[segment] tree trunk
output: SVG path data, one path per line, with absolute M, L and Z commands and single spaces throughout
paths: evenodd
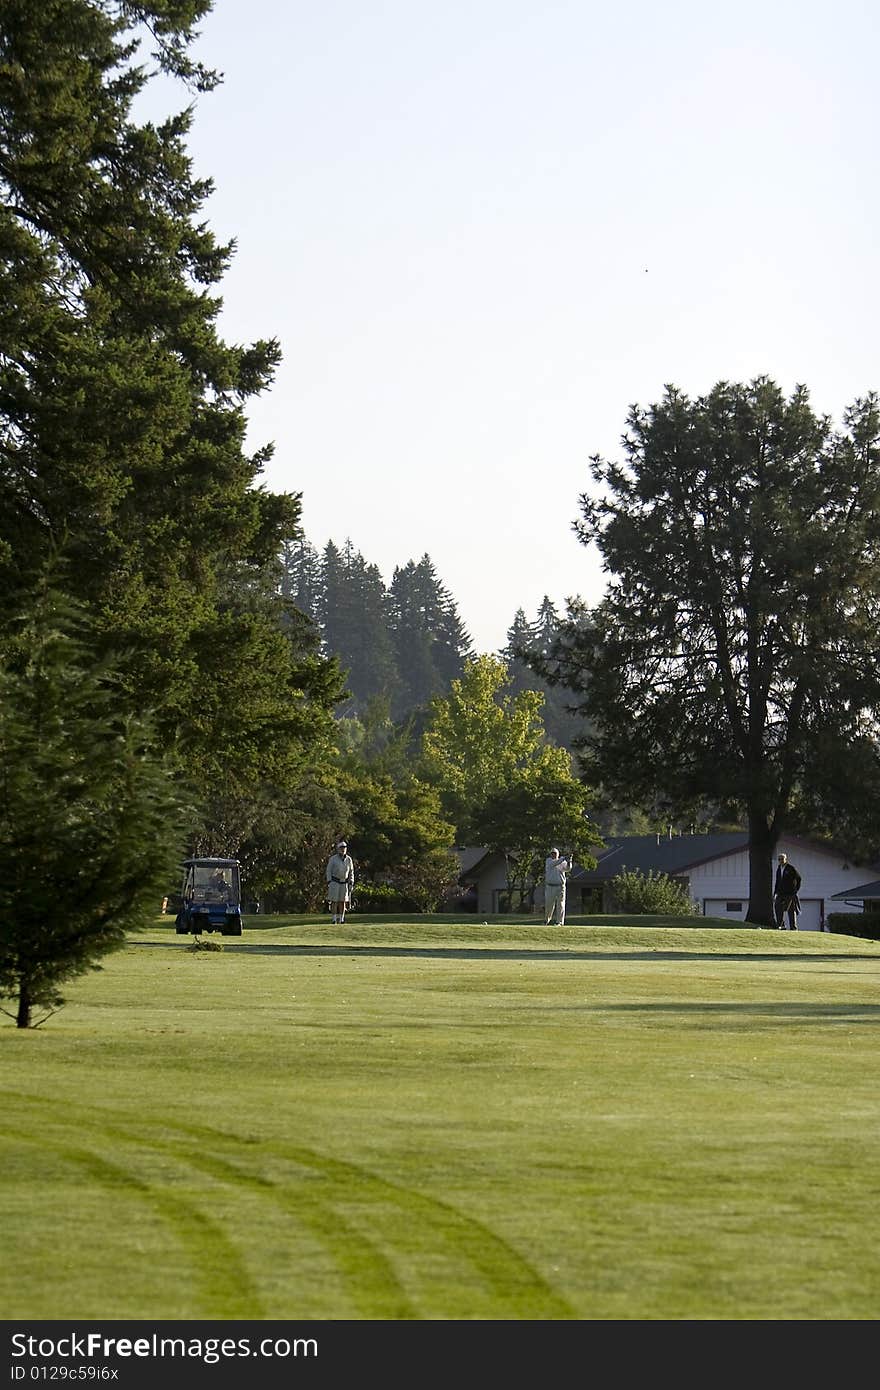
M 25 984 L 21 983 L 19 988 L 18 1007 L 16 1021 L 16 1027 L 25 1029 L 30 1027 L 32 1005 L 29 990 Z
M 745 921 L 763 927 L 771 927 L 775 925 L 773 907 L 773 870 L 772 866 L 775 838 L 768 826 L 766 815 L 749 813 L 749 903 Z

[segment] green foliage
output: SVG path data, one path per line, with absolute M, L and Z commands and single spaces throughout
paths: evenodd
M 547 658 L 559 635 L 562 619 L 549 597 L 545 594 L 534 622 L 528 622 L 522 609 L 517 610 L 512 624 L 507 633 L 507 644 L 500 654 L 511 680 L 511 693 L 516 694 L 523 690 L 538 690 L 544 697 L 542 714 L 547 736 L 550 741 L 572 753 L 576 751 L 576 740 L 584 734 L 584 719 L 571 712 L 577 704 L 577 693 L 537 675 L 530 661 Z
M 402 692 L 391 708 L 397 718 L 425 705 L 435 696 L 448 689 L 451 681 L 460 676 L 471 650 L 471 641 L 460 619 L 452 596 L 440 581 L 429 555 L 424 554 L 418 563 L 411 561 L 395 570 L 389 588 L 390 623 Z
M 325 869 L 330 849 L 342 827 L 349 823 L 348 804 L 337 788 L 307 774 L 287 789 L 263 787 L 257 795 L 247 800 L 248 825 L 240 840 L 237 854 L 241 861 L 245 899 L 260 899 L 266 911 L 312 912 L 321 910 L 326 892 Z
M 441 815 L 439 795 L 435 789 L 411 775 L 396 784 L 388 774 L 362 767 L 343 772 L 339 783 L 349 809 L 350 834 L 355 845 L 361 874 L 376 878 L 405 863 L 414 864 L 437 851 L 447 852 L 453 841 L 453 826 Z
M 381 883 L 359 882 L 356 887 L 354 905 L 352 911 L 358 914 L 401 912 L 410 913 L 418 910 L 417 904 L 405 893 L 390 883 Z
M 547 743 L 541 713 L 544 699 L 538 691 L 522 691 L 514 696 L 506 693 L 511 683 L 503 662 L 484 654 L 467 661 L 462 678 L 453 680 L 448 695 L 432 700 L 429 720 L 422 737 L 422 765 L 426 777 L 439 788 L 445 813 L 455 822 L 457 843 L 479 843 L 478 830 L 481 811 L 493 798 L 501 798 L 510 787 L 538 789 L 550 783 L 573 781 L 568 753 Z
M 338 722 L 339 748 L 334 783 L 344 803 L 345 812 L 336 825 L 346 827 L 351 852 L 355 859 L 358 885 L 368 882 L 394 885 L 410 905 L 408 910 L 430 910 L 457 876 L 457 862 L 450 851 L 455 829 L 442 813 L 439 791 L 413 773 L 410 729 L 392 723 L 387 697 L 376 697 L 368 703 L 361 718 L 351 715 Z
M 15 1001 L 18 1027 L 32 1026 L 34 1008 L 45 1009 L 41 1022 L 63 1004 L 62 982 L 99 966 L 100 957 L 122 945 L 127 932 L 154 916 L 183 843 L 184 803 L 148 722 L 119 712 L 117 679 L 109 666 L 96 664 L 86 623 L 69 602 L 46 591 L 16 628 L 0 666 L 0 995 Z
M 601 843 L 601 836 L 589 818 L 590 792 L 572 776 L 547 776 L 545 780 L 527 770 L 518 772 L 510 783 L 492 793 L 471 819 L 473 842 L 504 853 L 507 873 L 507 902 L 531 905 L 536 887 L 543 879 L 546 856 L 553 845 L 564 846 L 581 868 L 593 868 L 596 861 L 589 848 Z
M 876 659 L 880 614 L 880 408 L 873 392 L 847 410 L 839 433 L 813 412 L 804 386 L 785 399 L 775 383 L 761 377 L 747 385 L 720 383 L 705 397 L 691 400 L 673 386 L 649 409 L 631 408 L 621 464 L 592 459 L 594 487 L 583 495 L 579 537 L 598 547 L 611 580 L 605 598 L 592 611 L 574 603 L 548 658 L 535 661 L 540 673 L 581 693 L 581 710 L 592 722 L 582 744 L 588 776 L 623 805 L 648 804 L 658 797 L 684 814 L 700 803 L 722 806 L 748 823 L 751 846 L 750 922 L 771 924 L 771 852 L 795 811 L 805 819 L 821 804 L 826 816 L 854 816 L 880 828 L 880 781 L 854 775 L 877 762 L 876 708 L 880 707 L 880 676 Z
M 452 597 L 438 577 L 429 555 L 396 568 L 387 589 L 378 570 L 347 540 L 341 548 L 330 540 L 321 555 L 302 537 L 281 547 L 281 591 L 301 608 L 320 634 L 324 650 L 336 656 L 347 678 L 343 715 L 363 718 L 371 702 L 385 699 L 396 723 L 408 720 L 420 712 L 433 695 L 444 692 L 452 678 L 460 675 L 472 645 Z
M 616 910 L 620 912 L 639 915 L 662 914 L 669 916 L 701 916 L 699 906 L 689 897 L 685 888 L 666 874 L 653 871 L 646 873 L 635 870 L 623 870 L 609 882 Z
M 405 901 L 411 905 L 409 909 L 424 913 L 438 911 L 449 897 L 458 890 L 459 863 L 454 854 L 446 847 L 436 847 L 417 857 L 402 860 L 387 873 L 386 880 L 400 895 L 401 906 Z
M 584 867 L 595 865 L 588 848 L 602 840 L 588 816 L 590 793 L 572 774 L 569 753 L 547 743 L 542 717 L 543 695 L 534 689 L 507 694 L 513 680 L 501 660 L 482 655 L 469 661 L 461 678 L 453 681 L 448 696 L 435 699 L 422 740 L 422 765 L 426 775 L 438 787 L 445 812 L 455 823 L 456 844 L 481 844 L 506 856 L 509 902 L 529 902 L 543 872 L 544 859 L 551 845 L 562 842 L 574 851 Z
M 837 912 L 829 913 L 826 918 L 826 927 L 828 932 L 858 937 L 863 939 L 880 941 L 880 912 L 871 911 L 867 912 Z
M 384 696 L 397 701 L 400 683 L 392 637 L 389 630 L 390 612 L 389 598 L 378 568 L 367 563 L 348 541 L 341 552 L 331 540 L 326 546 L 319 571 L 320 585 L 316 598 L 317 616 L 326 650 L 336 655 L 345 670 L 349 709 L 362 710 L 371 700 Z
M 0 11 L 0 403 L 0 623 L 26 601 L 50 557 L 64 557 L 66 587 L 95 613 L 104 651 L 124 654 L 117 699 L 134 713 L 151 708 L 164 738 L 186 746 L 207 795 L 242 781 L 287 782 L 315 741 L 320 744 L 342 684 L 337 667 L 323 660 L 301 624 L 289 621 L 278 588 L 277 555 L 299 528 L 300 497 L 267 493 L 258 483 L 270 449 L 245 454 L 246 403 L 270 384 L 280 355 L 275 340 L 232 346 L 221 341 L 215 325 L 222 301 L 214 292 L 227 267 L 232 247 L 218 245 L 202 218 L 211 183 L 194 177 L 186 146 L 193 112 L 172 115 L 160 124 L 135 122 L 132 103 L 157 70 L 138 49 L 152 35 L 159 69 L 204 91 L 216 80 L 187 56 L 197 20 L 211 8 L 204 0 L 62 0 L 6 0 Z

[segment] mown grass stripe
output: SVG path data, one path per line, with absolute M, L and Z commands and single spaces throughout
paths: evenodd
M 212 1318 L 261 1319 L 264 1315 L 264 1310 L 238 1251 L 215 1222 L 190 1203 L 163 1188 L 149 1184 L 119 1164 L 113 1163 L 88 1149 L 61 1141 L 41 1132 L 39 1136 L 15 1135 L 16 1140 L 51 1150 L 89 1174 L 95 1183 L 106 1189 L 117 1188 L 152 1206 L 173 1229 L 191 1267 L 191 1273 L 181 1274 L 180 1279 L 194 1280 L 196 1291 L 196 1317 Z

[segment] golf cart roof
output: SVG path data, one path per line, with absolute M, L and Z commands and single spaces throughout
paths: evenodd
M 191 857 L 182 862 L 185 867 L 194 866 L 233 866 L 238 865 L 240 861 L 236 859 L 213 857 Z

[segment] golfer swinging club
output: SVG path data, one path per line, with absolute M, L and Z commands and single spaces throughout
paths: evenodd
M 565 914 L 566 881 L 570 866 L 568 859 L 560 857 L 560 850 L 554 846 L 545 861 L 545 925 L 555 924 L 564 926 Z

